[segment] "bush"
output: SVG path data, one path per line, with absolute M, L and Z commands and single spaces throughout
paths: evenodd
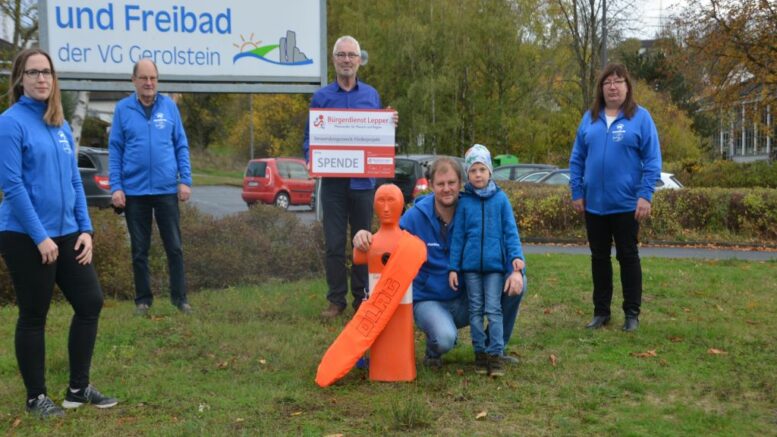
M 651 217 L 644 221 L 640 228 L 642 242 L 714 242 L 756 245 L 777 245 L 777 190 L 761 188 L 750 189 L 686 188 L 679 190 L 662 190 L 654 194 Z M 568 187 L 513 183 L 502 183 L 502 187 L 508 195 L 514 208 L 516 220 L 523 239 L 550 239 L 585 241 L 585 229 L 582 216 L 573 211 Z
M 246 212 L 219 219 L 201 213 L 193 207 L 185 205 L 181 208 L 181 223 L 187 284 L 191 293 L 206 288 L 223 288 L 239 284 L 264 282 L 270 280 L 294 281 L 323 274 L 323 233 L 318 222 L 308 227 L 300 222 L 294 214 L 268 206 L 259 206 Z M 117 216 L 110 210 L 89 209 L 95 231 L 94 244 L 94 262 L 105 296 L 121 299 L 134 299 L 134 289 L 129 240 L 124 217 Z M 149 257 L 152 288 L 156 293 L 169 291 L 166 258 L 161 240 L 155 230 L 152 240 L 152 248 Z M 0 303 L 12 302 L 14 297 L 10 279 L 4 263 L 0 263 Z
M 738 163 L 731 161 L 720 160 L 706 163 L 694 160 L 688 160 L 665 164 L 664 171 L 675 174 L 680 181 L 686 186 L 691 187 L 751 188 L 757 187 L 770 188 L 777 188 L 777 166 L 770 162 L 763 161 L 748 163 Z

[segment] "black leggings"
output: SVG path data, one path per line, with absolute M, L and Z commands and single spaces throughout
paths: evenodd
M 11 275 L 19 311 L 15 337 L 15 344 L 17 360 L 27 391 L 28 399 L 47 393 L 45 382 L 45 325 L 55 282 L 75 311 L 71 323 L 68 343 L 70 370 L 70 386 L 74 388 L 86 387 L 89 383 L 89 374 L 98 326 L 98 321 L 103 302 L 103 296 L 93 264 L 81 265 L 75 260 L 78 253 L 74 248 L 79 233 L 53 238 L 59 249 L 58 259 L 52 264 L 43 264 L 37 246 L 28 235 L 9 231 L 0 232 L 0 251 Z

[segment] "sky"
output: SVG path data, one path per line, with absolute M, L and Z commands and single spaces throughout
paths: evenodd
M 627 37 L 635 37 L 641 39 L 652 39 L 661 27 L 663 16 L 663 23 L 666 24 L 670 15 L 678 13 L 687 2 L 686 0 L 634 0 L 639 10 L 634 14 L 636 19 L 635 30 L 628 33 Z

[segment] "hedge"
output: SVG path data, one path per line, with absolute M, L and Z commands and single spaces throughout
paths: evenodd
M 762 161 L 747 163 L 738 163 L 731 161 L 721 160 L 706 162 L 688 160 L 680 162 L 668 163 L 664 165 L 664 171 L 672 173 L 687 187 L 752 188 L 750 187 L 777 188 L 777 166 L 768 161 Z
M 759 188 L 734 189 L 712 188 L 686 188 L 678 190 L 662 190 L 655 193 L 652 205 L 652 215 L 640 226 L 640 241 L 648 243 L 684 243 L 697 242 L 769 246 L 777 245 L 777 189 Z M 501 183 L 502 187 L 510 198 L 523 239 L 547 239 L 585 241 L 584 219 L 572 209 L 568 187 L 513 183 Z
M 294 281 L 304 278 L 323 276 L 323 235 L 319 222 L 307 227 L 294 214 L 269 206 L 260 205 L 246 212 L 218 219 L 199 212 L 196 208 L 184 204 L 181 210 L 181 223 L 187 284 L 190 292 L 208 288 L 218 289 L 240 284 L 261 282 L 273 280 Z M 94 262 L 105 296 L 131 300 L 134 296 L 129 240 L 124 217 L 115 215 L 111 210 L 89 209 L 95 230 L 94 243 Z M 152 287 L 155 293 L 169 291 L 166 259 L 159 235 L 154 231 L 149 259 Z M 0 304 L 14 301 L 10 278 L 4 263 L 0 263 Z
M 323 233 L 319 222 L 309 226 L 301 223 L 295 215 L 270 206 L 258 206 L 247 212 L 216 219 L 187 205 L 181 209 L 186 273 L 189 290 L 193 292 L 205 288 L 218 289 L 240 284 L 262 282 L 271 280 L 292 281 L 308 277 L 323 277 Z M 644 243 L 690 243 L 709 242 L 761 246 L 777 246 L 777 189 L 756 188 L 750 189 L 686 188 L 679 190 L 664 190 L 656 193 L 653 202 L 653 214 L 640 226 L 640 240 Z M 574 212 L 571 206 L 568 187 L 499 182 L 511 200 L 523 241 L 546 240 L 585 242 L 585 232 L 582 216 Z M 90 211 L 95 229 L 95 264 L 105 295 L 128 300 L 134 296 L 128 237 L 124 218 L 115 215 L 111 210 L 94 210 Z M 154 234 L 150 259 L 152 287 L 156 293 L 167 292 L 167 268 L 163 248 L 158 236 Z M 4 263 L 0 263 L 0 303 L 13 301 L 13 292 Z

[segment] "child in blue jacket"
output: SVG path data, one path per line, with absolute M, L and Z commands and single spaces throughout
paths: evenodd
M 475 359 L 476 373 L 497 376 L 505 375 L 499 357 L 503 354 L 504 342 L 501 297 L 504 287 L 505 266 L 511 263 L 514 271 L 523 270 L 524 264 L 520 241 L 512 207 L 506 195 L 491 178 L 493 170 L 489 151 L 484 145 L 476 144 L 466 152 L 464 165 L 468 180 L 458 204 L 453 221 L 450 249 L 449 280 L 451 288 L 458 290 L 459 281 L 458 272 L 462 273 L 469 300 L 470 327 Z M 487 340 L 483 318 L 484 314 L 488 320 Z

